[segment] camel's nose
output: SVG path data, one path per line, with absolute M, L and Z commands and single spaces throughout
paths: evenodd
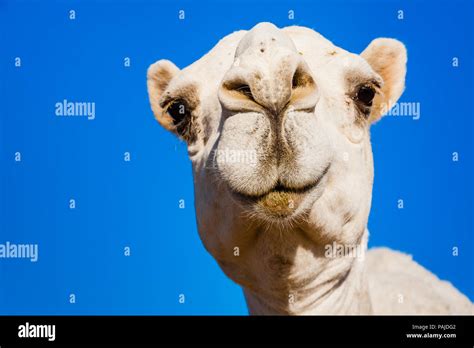
M 276 116 L 280 115 L 287 107 L 300 108 L 303 103 L 306 110 L 315 107 L 317 100 L 317 90 L 316 85 L 307 65 L 299 56 L 294 56 L 297 54 L 293 54 L 283 58 L 276 67 L 272 70 L 267 78 L 261 78 L 258 72 L 254 75 L 249 84 L 254 100 Z
M 309 68 L 298 54 L 287 50 L 275 51 L 270 54 L 270 61 L 262 57 L 240 64 L 238 57 L 236 60 L 237 64 L 228 72 L 223 81 L 219 93 L 220 102 L 228 109 L 235 111 L 253 110 L 257 108 L 264 109 L 269 114 L 277 117 L 288 108 L 309 110 L 314 108 L 318 100 L 318 90 Z
M 288 107 L 310 109 L 315 107 L 318 98 L 317 87 L 311 71 L 301 55 L 297 50 L 293 42 L 283 31 L 268 23 L 261 23 L 248 32 L 241 40 L 236 50 L 234 63 L 223 79 L 219 93 L 219 99 L 224 107 L 233 111 L 257 110 L 262 111 L 262 107 L 269 114 L 278 116 Z

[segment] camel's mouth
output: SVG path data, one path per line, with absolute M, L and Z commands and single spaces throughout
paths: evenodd
M 322 183 L 329 169 L 329 165 L 321 175 L 312 183 L 301 188 L 290 188 L 285 186 L 280 183 L 276 184 L 271 190 L 261 195 L 255 196 L 251 196 L 232 191 L 242 205 L 249 207 L 258 215 L 264 216 L 266 219 L 270 218 L 278 220 L 284 220 L 303 212 L 312 205 L 322 192 Z

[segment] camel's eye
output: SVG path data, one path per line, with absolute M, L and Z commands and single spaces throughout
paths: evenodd
M 173 124 L 176 125 L 182 122 L 190 113 L 190 111 L 185 101 L 180 99 L 171 102 L 167 108 L 166 111 L 172 118 L 173 120 Z
M 364 104 L 364 106 L 372 106 L 372 104 L 375 94 L 376 93 L 374 88 L 370 86 L 365 85 L 360 87 L 358 91 L 356 96 L 358 101 Z

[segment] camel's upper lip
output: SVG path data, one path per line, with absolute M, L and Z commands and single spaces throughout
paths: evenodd
M 309 192 L 319 185 L 321 181 L 325 176 L 329 170 L 330 166 L 330 162 L 323 171 L 315 180 L 304 186 L 298 188 L 294 188 L 288 187 L 279 182 L 276 183 L 271 189 L 266 192 L 262 194 L 256 195 L 250 195 L 242 193 L 237 191 L 231 190 L 232 193 L 240 199 L 238 200 L 248 203 L 256 202 L 269 195 L 273 193 L 279 193 L 292 194 L 296 195 L 301 196 Z
M 319 180 L 311 183 L 300 188 L 291 188 L 284 185 L 279 182 L 272 188 L 266 192 L 262 194 L 256 195 L 249 195 L 234 191 L 232 192 L 237 195 L 250 200 L 257 200 L 262 198 L 266 196 L 271 193 L 276 193 L 278 192 L 292 194 L 290 193 L 299 194 L 303 194 L 308 192 L 316 186 L 319 182 Z

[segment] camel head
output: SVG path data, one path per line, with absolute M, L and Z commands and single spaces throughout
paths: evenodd
M 260 23 L 249 31 L 239 31 L 225 37 L 208 54 L 182 71 L 168 60 L 161 60 L 151 65 L 148 71 L 148 89 L 152 110 L 159 123 L 187 143 L 189 156 L 192 162 L 195 191 L 195 203 L 199 233 L 206 247 L 229 276 L 240 284 L 253 288 L 272 276 L 288 277 L 298 249 L 315 251 L 316 246 L 336 241 L 340 243 L 359 243 L 366 228 L 371 202 L 373 171 L 370 128 L 398 99 L 404 88 L 406 65 L 406 50 L 399 41 L 384 38 L 373 40 L 360 55 L 346 52 L 309 28 L 291 27 L 280 29 L 269 23 Z

